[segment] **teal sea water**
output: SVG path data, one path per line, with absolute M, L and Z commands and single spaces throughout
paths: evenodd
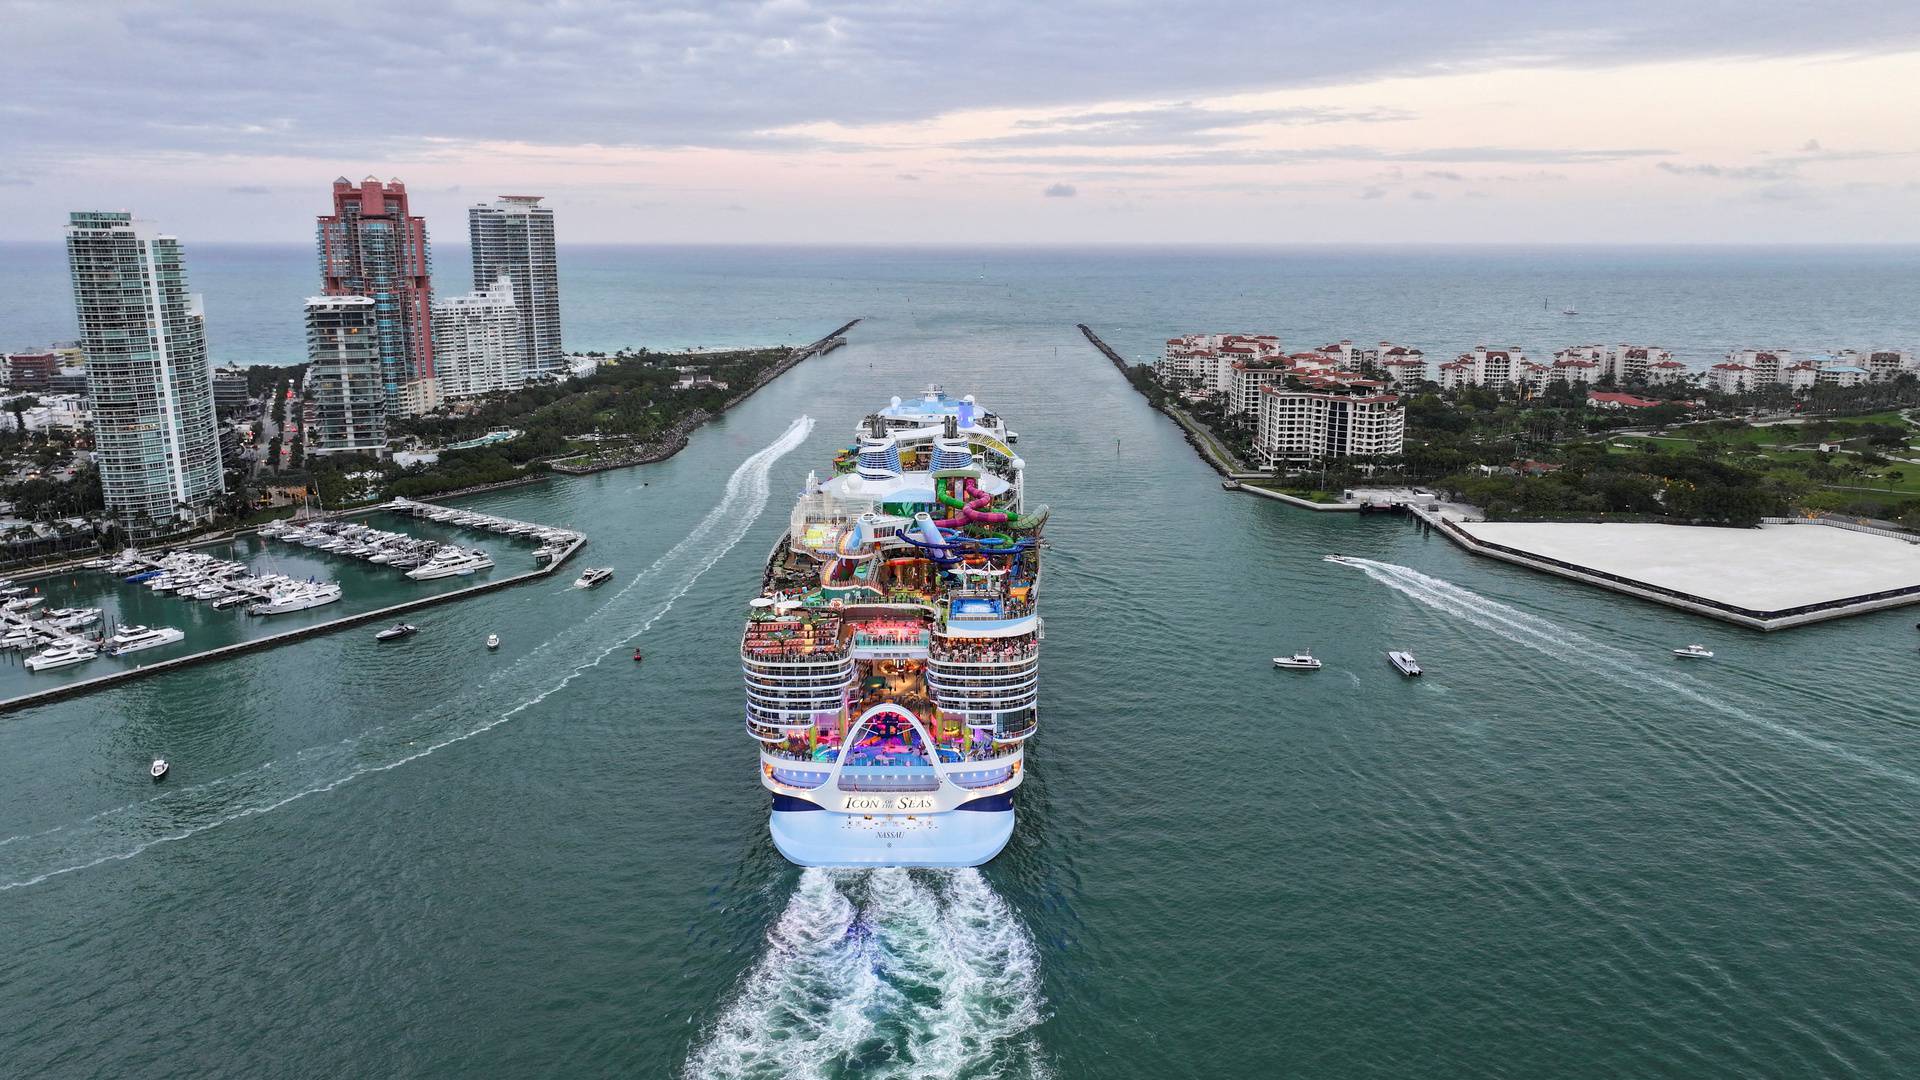
M 849 347 L 802 364 L 658 465 L 504 491 L 469 505 L 586 530 L 585 562 L 616 566 L 617 580 L 590 594 L 545 582 L 424 612 L 416 639 L 384 647 L 358 629 L 0 719 L 0 1060 L 17 1076 L 485 1075 L 1090 1077 L 1905 1076 L 1920 1071 L 1920 671 L 1911 609 L 1763 636 L 1470 557 L 1400 521 L 1313 514 L 1229 493 L 1071 326 L 1085 320 L 1132 354 L 1188 328 L 1268 327 L 1302 340 L 1347 336 L 1455 343 L 1535 317 L 1542 296 L 1664 320 L 1649 338 L 1706 349 L 1733 337 L 1804 345 L 1920 340 L 1915 253 L 1567 253 L 1338 260 L 1316 274 L 1273 252 L 1235 264 L 1190 253 L 750 252 L 631 252 L 628 274 L 608 270 L 578 344 L 805 340 L 863 314 Z M 1022 436 L 1032 497 L 1053 504 L 1041 721 L 1012 846 L 980 871 L 833 873 L 792 869 L 773 852 L 740 709 L 739 619 L 794 494 L 871 406 L 937 378 L 1005 413 Z M 1328 663 L 1314 675 L 1272 671 L 1268 658 L 1306 646 Z M 1414 647 L 1429 674 L 1401 681 L 1381 651 Z M 1682 667 L 1665 650 L 1698 639 L 1720 659 Z M 154 752 L 175 762 L 165 786 L 142 775 Z

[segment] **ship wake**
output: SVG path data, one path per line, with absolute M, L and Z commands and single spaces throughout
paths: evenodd
M 0 842 L 0 891 L 35 885 L 58 876 L 137 856 L 157 845 L 185 839 L 408 764 L 499 727 L 558 692 L 651 629 L 717 563 L 744 539 L 767 506 L 773 465 L 805 441 L 815 421 L 803 415 L 770 444 L 751 455 L 731 474 L 721 498 L 687 535 L 588 615 L 469 690 L 403 719 L 211 781 L 177 787 L 155 797 L 101 811 L 85 819 Z
M 1032 1031 L 1043 1015 L 1036 951 L 1024 926 L 977 870 L 911 871 L 895 868 L 865 871 L 804 869 L 795 893 L 768 933 L 765 952 L 743 978 L 733 997 L 696 1043 L 685 1069 L 686 1080 L 747 1080 L 751 1078 L 987 1078 L 1044 1077 L 1050 1072 Z
M 1719 687 L 1709 688 L 1687 677 L 1666 674 L 1637 655 L 1590 638 L 1543 617 L 1516 609 L 1460 586 L 1404 566 L 1349 557 L 1342 564 L 1359 568 L 1370 578 L 1426 606 L 1490 632 L 1506 640 L 1640 691 L 1651 685 L 1671 693 L 1708 712 L 1798 744 L 1887 779 L 1920 788 L 1920 776 L 1876 760 L 1828 740 L 1771 719 L 1741 705 Z

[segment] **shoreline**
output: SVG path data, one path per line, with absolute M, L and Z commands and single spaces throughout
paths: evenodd
M 694 432 L 708 421 L 725 414 L 744 402 L 760 389 L 810 357 L 832 351 L 835 342 L 865 318 L 856 317 L 820 339 L 790 351 L 787 357 L 769 367 L 749 385 L 728 399 L 717 412 L 695 410 L 668 429 L 665 442 L 647 445 L 630 456 L 588 466 L 563 466 L 547 461 L 548 474 L 581 476 L 667 460 L 685 448 Z M 444 498 L 448 496 L 434 495 L 430 498 Z
M 1247 476 L 1266 477 L 1264 473 L 1236 472 L 1232 463 L 1217 456 L 1205 437 L 1197 432 L 1194 425 L 1175 407 L 1154 401 L 1142 392 L 1151 408 L 1172 420 L 1179 426 L 1185 439 L 1200 455 L 1204 461 L 1220 475 L 1229 479 L 1240 479 Z M 1131 366 L 1113 348 L 1106 343 L 1085 323 L 1076 323 L 1076 327 L 1093 347 L 1103 354 L 1125 378 Z M 1133 384 L 1131 378 L 1127 378 L 1128 385 L 1140 394 L 1139 388 Z

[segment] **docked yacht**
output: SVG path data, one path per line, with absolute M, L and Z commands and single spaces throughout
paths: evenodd
M 1386 653 L 1390 662 L 1403 676 L 1414 677 L 1422 676 L 1422 670 L 1411 652 L 1400 650 L 1393 650 Z
M 113 656 L 174 643 L 184 639 L 184 632 L 176 628 L 133 626 L 123 628 L 104 642 L 104 649 Z
M 1714 653 L 1700 644 L 1691 644 L 1684 647 L 1671 650 L 1674 656 L 1681 658 L 1708 659 L 1714 658 Z
M 610 579 L 614 573 L 614 569 L 610 567 L 584 569 L 580 576 L 573 583 L 573 588 L 588 589 L 596 587 Z
M 247 607 L 247 613 L 254 615 L 271 615 L 307 609 L 338 601 L 342 595 L 341 587 L 336 583 L 299 583 L 275 589 L 268 597 Z
M 57 628 L 63 630 L 74 630 L 98 622 L 101 617 L 101 610 L 97 608 L 56 608 L 43 613 L 43 618 Z
M 464 576 L 494 566 L 492 559 L 486 552 L 476 549 L 470 552 L 452 548 L 444 548 L 432 558 L 417 568 L 408 571 L 407 576 L 415 580 L 430 580 L 453 576 Z
M 44 599 L 40 597 L 23 597 L 7 601 L 0 605 L 0 610 L 17 614 L 23 613 L 43 603 Z
M 93 660 L 98 657 L 98 651 L 84 643 L 75 643 L 50 649 L 27 658 L 24 662 L 28 669 L 35 672 L 70 666 Z
M 1273 665 L 1277 668 L 1304 670 L 1318 670 L 1323 666 L 1321 661 L 1311 655 L 1306 651 L 1302 651 L 1287 657 L 1273 657 Z

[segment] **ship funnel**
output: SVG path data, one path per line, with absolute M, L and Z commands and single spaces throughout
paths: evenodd
M 884 480 L 899 477 L 903 471 L 897 440 L 891 436 L 873 435 L 862 439 L 858 459 L 858 471 L 862 478 L 870 480 Z

